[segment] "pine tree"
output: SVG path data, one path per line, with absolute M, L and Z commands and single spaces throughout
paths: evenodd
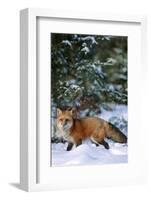
M 107 103 L 112 103 L 127 104 L 127 37 L 107 36 L 92 35 L 72 34 L 61 34 L 51 33 L 51 72 L 52 104 L 56 107 L 75 107 L 79 110 L 89 109 L 89 113 L 91 111 L 96 112 L 100 111 L 100 105 L 107 109 Z

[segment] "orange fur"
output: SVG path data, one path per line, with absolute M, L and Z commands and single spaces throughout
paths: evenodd
M 67 141 L 76 145 L 79 145 L 83 139 L 90 138 L 94 143 L 99 144 L 103 144 L 107 149 L 109 148 L 108 144 L 104 141 L 105 136 L 106 137 L 110 138 L 116 142 L 125 143 L 127 142 L 127 138 L 119 129 L 108 122 L 102 119 L 95 117 L 87 117 L 80 119 L 73 119 L 72 115 L 72 111 L 61 111 L 59 108 L 57 111 L 57 126 L 60 131 L 61 131 L 62 135 Z

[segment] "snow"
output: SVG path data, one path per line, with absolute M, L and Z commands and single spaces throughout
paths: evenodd
M 102 145 L 97 146 L 94 144 L 88 139 L 84 141 L 83 142 L 81 146 L 75 147 L 70 151 L 66 151 L 67 145 L 67 143 L 64 144 L 62 143 L 55 144 L 54 142 L 52 145 L 52 166 L 58 166 L 89 165 L 97 165 L 110 164 L 127 163 L 128 161 L 128 148 L 127 144 L 124 144 L 116 143 L 108 139 L 104 139 L 108 142 L 110 148 L 109 150 L 105 149 Z M 111 118 L 115 117 L 119 119 L 123 119 L 126 121 L 128 120 L 127 115 L 127 106 L 125 105 L 116 105 L 112 105 L 111 103 L 110 108 L 112 108 L 107 111 L 104 109 L 102 109 L 102 113 L 97 116 L 109 121 Z M 122 131 L 127 135 L 127 129 L 123 129 Z M 120 123 L 119 126 L 120 128 Z
M 104 109 L 102 109 L 102 112 L 99 116 L 99 117 L 104 119 L 108 121 L 109 121 L 110 118 L 114 117 L 118 117 L 120 119 L 125 119 L 123 120 L 128 121 L 128 119 L 127 106 L 125 105 L 118 105 L 110 104 L 110 109 L 112 110 L 108 110 L 108 111 Z M 127 134 L 125 131 L 124 134 Z
M 110 39 L 110 37 L 106 36 L 105 39 L 109 41 Z
M 70 41 L 68 40 L 63 40 L 62 43 L 71 47 L 72 45 Z
M 117 63 L 117 61 L 113 58 L 108 58 L 107 60 L 107 64 L 108 63 L 113 65 Z
M 101 74 L 99 75 L 103 74 L 101 65 L 97 66 L 99 65 L 96 66 L 95 64 L 92 64 L 93 69 L 99 74 Z
M 92 44 L 98 44 L 95 39 L 95 37 L 91 36 L 87 36 L 82 38 L 83 41 L 90 40 L 91 40 Z
M 82 51 L 86 54 L 90 52 L 89 48 L 87 47 L 85 47 L 80 50 Z
M 72 84 L 75 84 L 76 82 L 76 80 L 75 79 L 71 79 L 71 80 L 66 81 L 66 86 L 68 86 Z

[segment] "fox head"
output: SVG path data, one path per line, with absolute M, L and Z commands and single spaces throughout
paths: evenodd
M 57 126 L 60 130 L 64 131 L 68 131 L 72 126 L 73 124 L 73 120 L 72 113 L 73 115 L 73 110 L 69 110 L 71 111 L 67 110 L 63 111 L 61 109 L 57 108 Z

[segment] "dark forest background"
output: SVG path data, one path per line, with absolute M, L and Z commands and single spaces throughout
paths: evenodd
M 96 114 L 101 113 L 101 108 L 106 109 L 110 109 L 110 103 L 115 104 L 127 104 L 127 36 L 114 36 L 94 35 L 72 34 L 65 34 L 51 33 L 51 93 L 52 117 L 54 117 L 56 108 L 57 107 L 64 109 L 74 107 L 78 112 L 86 110 L 86 115 Z

